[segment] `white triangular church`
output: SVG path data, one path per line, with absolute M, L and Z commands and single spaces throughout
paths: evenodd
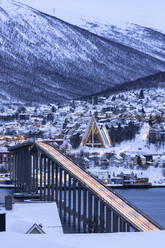
M 89 124 L 84 136 L 83 137 L 81 144 L 81 146 L 93 147 L 98 148 L 108 148 L 112 146 L 111 143 L 110 136 L 109 138 L 108 132 L 105 126 L 106 125 L 100 124 L 99 125 L 94 117 L 92 117 Z

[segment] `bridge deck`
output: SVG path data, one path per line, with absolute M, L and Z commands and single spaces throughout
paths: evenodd
M 156 224 L 154 225 L 148 218 L 144 216 L 122 199 L 120 198 L 114 193 L 101 184 L 87 173 L 59 152 L 56 149 L 49 145 L 41 142 L 38 142 L 37 144 L 41 150 L 42 150 L 48 154 L 69 171 L 76 177 L 84 184 L 88 187 L 94 192 L 122 216 L 130 222 L 135 227 L 140 231 L 144 231 L 161 230 Z

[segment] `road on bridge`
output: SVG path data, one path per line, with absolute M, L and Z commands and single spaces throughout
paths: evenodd
M 139 231 L 148 231 L 159 230 L 161 229 L 149 221 L 150 220 L 145 217 L 128 204 L 123 199 L 119 198 L 116 194 L 109 190 L 92 177 L 86 172 L 76 165 L 71 161 L 51 146 L 42 142 L 38 142 L 37 144 L 41 150 L 45 151 L 48 154 L 69 171 L 76 177 L 84 184 L 88 187 L 100 197 L 109 205 L 132 224 L 132 226 L 136 227 Z

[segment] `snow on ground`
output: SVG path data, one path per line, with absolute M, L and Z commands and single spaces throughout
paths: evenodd
M 165 241 L 165 231 L 157 231 L 141 233 L 122 233 L 100 234 L 63 234 L 57 208 L 55 203 L 43 203 L 15 203 L 13 206 L 13 210 L 9 211 L 5 211 L 2 207 L 0 212 L 6 212 L 7 216 L 7 232 L 0 232 L 0 242 L 2 247 L 8 247 L 27 248 L 31 247 L 50 248 L 76 248 L 93 247 L 97 248 L 104 247 L 108 246 L 118 248 L 122 247 L 125 248 L 140 248 L 138 247 L 145 248 L 147 244 L 150 248 L 160 247 Z M 43 229 L 47 234 L 40 234 L 36 235 L 32 234 L 25 234 L 26 228 L 28 228 L 35 223 L 42 223 Z
M 142 155 L 156 154 L 160 154 L 164 153 L 164 149 L 163 145 L 162 148 L 159 148 L 159 153 L 157 150 L 155 146 L 154 145 L 150 145 L 150 147 L 147 143 L 147 136 L 149 132 L 149 129 L 150 127 L 148 123 L 144 123 L 144 124 L 141 129 L 139 133 L 140 134 L 137 134 L 134 140 L 130 141 L 125 141 L 121 143 L 119 144 L 121 145 L 116 145 L 113 150 L 115 153 L 119 154 L 123 152 L 131 154 L 138 154 L 139 152 L 139 155 L 144 154 Z
M 152 145 L 151 143 L 150 147 L 147 143 L 147 136 L 149 132 L 149 129 L 150 127 L 148 123 L 144 123 L 139 133 L 140 134 L 137 134 L 134 140 L 129 141 L 125 141 L 121 142 L 118 146 L 116 143 L 115 147 L 105 148 L 101 148 L 103 149 L 97 148 L 81 147 L 73 151 L 73 153 L 79 152 L 82 150 L 85 152 L 92 153 L 96 152 L 100 153 L 100 155 L 105 153 L 108 152 L 117 153 L 115 154 L 120 155 L 120 153 L 125 153 L 130 155 L 131 154 L 135 155 L 139 154 L 140 155 L 159 154 L 163 154 L 164 152 L 164 148 L 163 146 L 159 148 L 159 153 L 157 150 L 156 146 Z
M 67 245 L 63 245 L 58 242 L 55 236 L 52 235 L 52 239 L 54 238 L 53 242 L 50 238 L 50 241 L 49 239 L 45 237 L 45 234 L 41 235 L 39 233 L 39 237 L 38 235 L 30 235 L 26 234 L 24 235 L 18 234 L 11 232 L 7 232 L 9 233 L 0 233 L 0 237 L 1 247 L 5 247 L 7 248 L 11 247 L 16 248 L 35 248 L 33 247 L 40 248 L 68 248 L 72 246 Z
M 133 169 L 121 167 L 111 166 L 108 169 L 104 170 L 103 170 L 99 167 L 97 168 L 95 167 L 89 170 L 91 173 L 97 176 L 101 179 L 107 179 L 109 174 L 112 177 L 119 175 L 122 173 L 127 174 L 134 173 L 134 175 L 136 174 L 138 178 L 148 177 L 149 178 L 149 182 L 152 183 L 153 186 L 165 186 L 165 179 L 162 173 L 162 168 L 156 168 L 152 166 L 148 167 L 146 170 L 140 169 L 136 170 L 138 169 L 135 167 Z
M 55 235 L 29 235 L 25 234 L 23 235 L 10 232 L 6 233 L 0 233 L 0 239 L 2 247 L 27 248 L 31 247 L 50 248 L 76 248 L 93 247 L 98 248 L 102 247 L 129 248 L 140 248 L 138 247 L 145 248 L 147 246 L 151 248 L 159 247 L 163 247 L 165 240 L 165 231 L 152 231 L 154 232 L 138 233 L 134 233 L 100 234 L 65 234 L 61 236 L 56 237 Z
M 147 1 L 141 0 L 116 0 L 118 1 L 110 0 L 74 0 L 46 0 L 48 1 L 40 0 L 20 0 L 18 1 L 31 6 L 39 10 L 55 16 L 73 24 L 80 25 L 87 21 L 93 22 L 97 21 L 103 24 L 111 24 L 121 26 L 126 23 L 133 23 L 149 27 L 165 32 L 165 27 L 164 23 L 165 17 L 164 18 L 165 0 L 145 0 Z
M 25 234 L 35 223 L 38 224 L 42 224 L 43 227 L 43 231 L 47 234 L 52 234 L 57 236 L 63 234 L 63 232 L 61 222 L 59 217 L 57 208 L 56 203 L 30 203 L 26 202 L 28 203 L 19 203 L 13 204 L 13 210 L 11 211 L 7 211 L 2 208 L 1 208 L 0 212 L 6 212 L 6 221 L 7 225 L 6 228 L 7 232 L 11 232 Z

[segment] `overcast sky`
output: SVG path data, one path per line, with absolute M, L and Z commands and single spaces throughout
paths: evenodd
M 57 17 L 77 25 L 81 17 L 86 19 L 93 20 L 100 22 L 108 22 L 114 24 L 119 24 L 125 22 L 130 22 L 155 28 L 159 30 L 163 30 L 165 33 L 165 0 L 17 0 L 49 14 L 53 14 Z

